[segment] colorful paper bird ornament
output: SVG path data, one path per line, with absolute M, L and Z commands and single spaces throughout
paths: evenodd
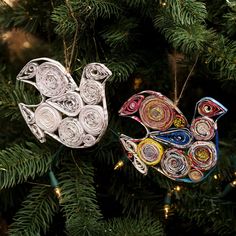
M 201 181 L 207 177 L 212 171 L 216 165 L 218 157 L 218 139 L 217 122 L 219 118 L 227 112 L 227 109 L 221 104 L 211 97 L 205 97 L 197 102 L 193 118 L 190 124 L 179 109 L 170 99 L 158 92 L 152 91 L 143 91 L 132 96 L 124 103 L 119 112 L 119 116 L 129 117 L 140 123 L 146 129 L 146 135 L 139 139 L 130 137 L 124 134 L 119 135 L 121 142 L 127 157 L 139 172 L 146 175 L 149 168 L 153 168 L 165 176 L 173 180 L 181 182 L 196 183 Z

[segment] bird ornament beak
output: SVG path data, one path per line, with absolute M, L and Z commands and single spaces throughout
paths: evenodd
M 105 93 L 105 81 L 113 74 L 105 65 L 98 63 L 90 63 L 84 67 L 79 87 L 75 82 L 71 75 L 67 71 L 59 62 L 48 58 L 40 58 L 29 61 L 17 75 L 17 80 L 33 85 L 39 91 L 41 98 L 41 102 L 36 105 L 18 103 L 22 115 L 30 130 L 41 143 L 46 142 L 46 137 L 49 136 L 66 146 L 72 148 L 84 148 L 92 146 L 100 140 L 106 130 L 108 123 L 108 117 Z
M 140 123 L 146 130 L 146 135 L 139 139 L 130 137 L 124 134 L 120 134 L 120 140 L 127 157 L 139 172 L 146 175 L 149 168 L 153 168 L 165 176 L 173 180 L 181 182 L 196 183 L 201 181 L 207 177 L 212 171 L 217 163 L 218 147 L 218 143 L 217 120 L 228 111 L 227 109 L 213 98 L 208 97 L 202 98 L 196 105 L 195 112 L 190 125 L 186 118 L 176 105 L 170 99 L 158 92 L 147 90 L 134 95 L 125 102 L 119 111 L 120 116 L 128 117 L 133 119 Z

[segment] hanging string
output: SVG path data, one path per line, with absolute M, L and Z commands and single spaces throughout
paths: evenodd
M 177 98 L 178 92 L 178 88 L 177 73 L 177 68 L 176 55 L 176 51 L 174 51 L 174 64 L 173 62 L 174 70 L 174 101 L 177 101 L 178 97 Z M 177 104 L 176 105 L 177 107 Z
M 71 66 L 73 61 L 75 57 L 75 51 L 77 39 L 79 28 L 79 24 L 76 17 L 72 7 L 69 1 L 70 0 L 65 0 L 65 3 L 71 17 L 73 19 L 76 26 L 75 29 L 74 38 L 73 36 L 72 46 L 68 47 L 66 42 L 65 35 L 63 35 L 63 42 L 64 54 L 65 66 L 68 72 L 71 72 Z M 69 53 L 69 51 L 70 47 L 71 49 Z
M 175 92 L 174 98 L 175 96 L 174 103 L 177 107 L 178 106 L 179 100 L 182 98 L 184 90 L 185 90 L 188 82 L 191 76 L 198 61 L 199 55 L 200 54 L 198 54 L 195 59 L 195 61 L 185 81 L 183 85 L 180 93 L 178 97 L 177 92 L 178 92 L 177 89 L 177 72 L 176 59 L 174 63 L 175 68 L 175 72 L 173 73 L 175 73 L 174 78 L 175 87 L 174 94 Z

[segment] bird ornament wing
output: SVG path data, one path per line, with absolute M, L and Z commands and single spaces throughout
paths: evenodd
M 153 168 L 170 179 L 181 182 L 197 183 L 201 181 L 208 176 L 216 164 L 217 160 L 218 145 L 217 122 L 218 118 L 226 113 L 227 109 L 221 104 L 212 98 L 207 97 L 202 99 L 196 104 L 194 117 L 190 125 L 186 118 L 176 105 L 170 99 L 158 92 L 152 91 L 143 91 L 134 95 L 125 102 L 119 111 L 119 115 L 132 118 L 143 125 L 146 131 L 146 135 L 139 139 L 130 137 L 124 134 L 120 134 L 120 141 L 128 158 L 139 172 L 146 175 L 149 167 Z
M 71 75 L 67 71 L 59 62 L 48 58 L 40 58 L 29 61 L 17 75 L 17 80 L 33 85 L 39 92 L 41 96 L 41 102 L 36 105 L 18 103 L 22 115 L 31 131 L 40 142 L 45 142 L 47 135 L 68 147 L 75 148 L 84 148 L 92 146 L 100 140 L 106 130 L 108 123 L 108 117 L 105 93 L 105 83 L 112 73 L 105 65 L 98 63 L 90 63 L 84 67 L 79 87 L 75 82 Z

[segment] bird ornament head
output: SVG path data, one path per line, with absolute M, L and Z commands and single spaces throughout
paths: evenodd
M 173 102 L 165 96 L 158 92 L 147 90 L 149 91 L 143 91 L 130 97 L 123 105 L 119 111 L 119 116 L 129 117 L 140 123 L 146 129 L 146 135 L 142 138 L 133 138 L 123 134 L 120 135 L 120 140 L 127 157 L 138 171 L 145 175 L 150 167 L 156 170 L 167 177 L 175 181 L 193 183 L 200 182 L 208 176 L 214 168 L 217 162 L 218 146 L 217 120 L 228 111 L 225 107 L 214 99 L 209 97 L 205 97 L 198 101 L 195 108 L 195 112 L 190 125 L 183 114 Z
M 41 98 L 41 102 L 36 105 L 18 103 L 22 115 L 31 131 L 40 142 L 45 142 L 47 135 L 51 137 L 66 146 L 72 148 L 84 148 L 92 146 L 100 140 L 106 130 L 108 123 L 108 117 L 105 93 L 105 83 L 112 73 L 105 65 L 98 63 L 87 64 L 83 70 L 79 87 L 70 74 L 59 62 L 48 58 L 40 58 L 29 61 L 17 75 L 17 80 L 33 85 L 39 91 Z

